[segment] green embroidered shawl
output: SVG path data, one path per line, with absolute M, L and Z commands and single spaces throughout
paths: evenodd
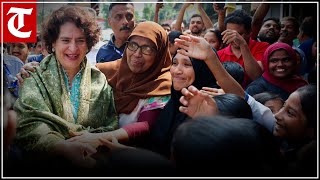
M 27 150 L 49 152 L 58 141 L 70 138 L 69 131 L 79 131 L 86 130 L 90 132 L 104 132 L 118 129 L 118 116 L 116 113 L 112 88 L 108 83 L 103 73 L 90 65 L 85 58 L 84 62 L 85 68 L 82 77 L 80 87 L 80 100 L 77 121 L 76 125 L 74 121 L 71 104 L 63 77 L 61 64 L 56 60 L 54 55 L 50 55 L 42 60 L 39 67 L 36 67 L 36 72 L 30 74 L 30 78 L 26 78 L 23 85 L 19 91 L 19 97 L 16 102 L 14 108 L 18 116 L 17 132 L 15 142 L 19 146 Z

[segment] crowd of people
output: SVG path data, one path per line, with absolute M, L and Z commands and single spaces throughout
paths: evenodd
M 252 16 L 242 9 L 235 10 L 226 16 L 227 7 L 222 8 L 214 2 L 212 7 L 218 16 L 218 22 L 214 23 L 205 12 L 201 3 L 196 4 L 199 14 L 192 15 L 184 31 L 184 13 L 191 3 L 183 4 L 175 21 L 172 25 L 159 23 L 158 13 L 163 3 L 156 4 L 154 21 L 135 22 L 134 3 L 111 3 L 109 7 L 108 22 L 113 31 L 112 40 L 98 47 L 101 35 L 93 9 L 77 6 L 67 5 L 53 11 L 42 24 L 41 34 L 36 43 L 8 43 L 8 53 L 4 54 L 4 128 L 4 176 L 44 176 L 42 177 L 63 176 L 71 177 L 98 176 L 112 177 L 153 176 L 185 177 L 196 176 L 223 177 L 315 177 L 317 173 L 317 55 L 316 20 L 306 16 L 300 24 L 295 17 L 265 17 L 270 8 L 268 3 L 261 3 Z M 299 46 L 294 43 L 295 39 L 299 39 Z M 34 55 L 29 52 L 33 45 Z

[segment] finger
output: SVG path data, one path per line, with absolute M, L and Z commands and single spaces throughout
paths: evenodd
M 202 90 L 208 91 L 211 92 L 216 92 L 217 94 L 218 90 L 217 88 L 203 87 L 202 86 Z
M 180 103 L 185 106 L 188 106 L 188 100 L 184 97 L 186 96 L 181 96 L 179 99 Z
M 199 90 L 195 87 L 191 85 L 191 86 L 188 87 L 188 90 L 194 95 L 198 94 Z
M 84 142 L 82 147 L 84 151 L 84 153 L 85 151 L 87 155 L 91 155 L 97 152 L 96 148 L 93 147 L 89 144 L 84 144 Z
M 186 45 L 185 44 L 178 43 L 177 40 L 174 45 L 176 45 L 177 47 L 182 48 L 182 50 L 185 50 L 187 52 L 189 48 L 189 47 Z M 180 49 L 181 50 L 181 49 Z M 178 51 L 177 52 L 178 52 Z
M 189 52 L 188 52 L 184 49 L 179 49 L 178 48 L 177 53 L 187 56 L 189 56 Z
M 184 88 L 181 90 L 181 92 L 185 97 L 190 98 L 194 96 L 188 89 Z
M 27 72 L 23 67 L 20 69 L 20 73 L 22 78 L 26 78 L 30 76 L 29 72 Z
M 188 112 L 188 108 L 183 106 L 180 106 L 179 109 L 179 111 L 188 115 L 189 116 Z
M 31 64 L 34 70 L 34 66 L 39 66 L 40 64 L 40 63 L 36 61 L 32 61 Z
M 181 35 L 178 37 L 182 40 L 189 42 L 191 39 L 190 38 L 192 37 L 185 35 Z
M 112 143 L 116 143 L 119 144 L 118 140 L 113 134 L 112 136 Z
M 79 136 L 84 134 L 85 132 L 84 131 L 76 132 L 72 131 L 69 131 L 69 134 L 72 136 Z
M 23 84 L 23 80 L 24 82 L 23 78 L 22 78 L 20 73 L 19 72 L 16 76 L 18 80 L 18 84 L 20 88 Z
M 108 140 L 103 138 L 99 138 L 99 140 L 101 144 L 110 148 L 114 147 L 113 146 L 113 143 L 112 142 Z

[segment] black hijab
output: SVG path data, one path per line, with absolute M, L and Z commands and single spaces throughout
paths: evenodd
M 179 106 L 183 106 L 182 105 L 179 100 L 182 95 L 181 91 L 175 91 L 172 85 L 171 90 L 171 97 L 169 101 L 161 112 L 155 124 L 151 130 L 151 150 L 155 151 L 168 157 L 170 156 L 170 146 L 173 135 L 178 126 L 189 119 L 187 115 L 179 111 Z M 198 89 L 202 89 L 202 87 L 212 87 L 217 88 L 216 80 L 214 76 L 204 61 L 191 58 L 190 59 L 192 63 L 195 74 L 195 81 L 191 84 Z

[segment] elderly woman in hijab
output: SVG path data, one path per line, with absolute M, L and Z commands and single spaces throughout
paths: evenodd
M 121 142 L 134 141 L 146 137 L 159 114 L 170 98 L 171 78 L 170 72 L 171 61 L 171 57 L 168 46 L 169 40 L 166 32 L 159 24 L 149 21 L 138 23 L 129 37 L 123 58 L 116 61 L 101 63 L 97 63 L 97 67 L 104 73 L 113 89 L 115 99 L 116 109 L 119 114 L 119 119 L 120 129 L 111 132 L 105 133 L 100 137 L 95 134 L 91 134 L 92 136 L 83 137 L 82 135 L 73 138 L 74 140 L 78 139 L 84 142 L 89 141 L 99 141 L 99 138 L 110 140 L 114 137 Z
M 278 42 L 273 44 L 269 46 L 263 56 L 262 63 L 264 68 L 264 72 L 261 77 L 254 81 L 247 87 L 246 92 L 252 96 L 256 94 L 261 93 L 267 91 L 280 95 L 283 100 L 286 100 L 289 96 L 289 95 L 300 87 L 307 85 L 307 82 L 300 76 L 298 70 L 297 72 L 298 67 L 297 58 L 295 51 L 287 44 Z

